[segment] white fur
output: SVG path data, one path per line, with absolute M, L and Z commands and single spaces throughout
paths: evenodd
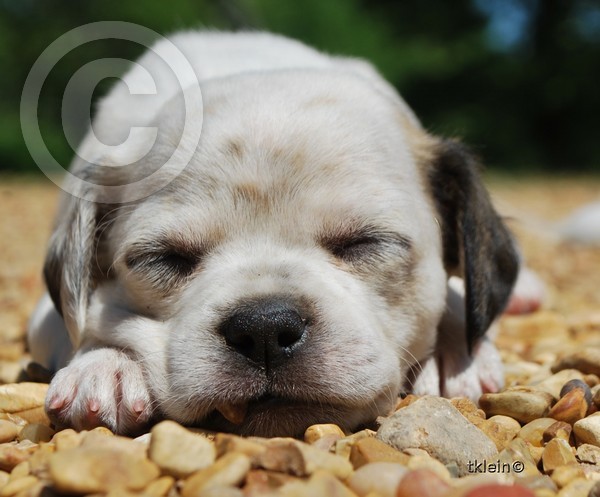
M 416 118 L 392 88 L 366 62 L 324 55 L 297 42 L 269 34 L 183 33 L 170 38 L 190 61 L 202 85 L 203 107 L 187 109 L 202 127 L 201 141 L 187 169 L 164 189 L 134 205 L 123 207 L 107 227 L 102 258 L 109 262 L 112 278 L 99 281 L 77 319 L 67 319 L 67 327 L 78 349 L 73 360 L 53 378 L 46 405 L 62 422 L 80 428 L 99 422 L 124 433 L 147 420 L 153 409 L 184 423 L 198 423 L 219 404 L 240 402 L 269 393 L 307 404 L 290 415 L 274 411 L 268 421 L 259 412 L 242 431 L 249 433 L 295 432 L 295 418 L 316 422 L 325 414 L 348 429 L 390 410 L 411 366 L 430 357 L 446 298 L 446 276 L 441 260 L 441 239 L 432 202 L 410 149 L 402 121 L 420 129 Z M 282 293 L 315 301 L 318 309 L 306 356 L 282 367 L 279 377 L 267 378 L 228 348 L 216 330 L 226 314 L 244 299 Z M 99 138 L 114 143 L 126 137 L 130 126 L 145 123 L 163 124 L 151 160 L 159 160 L 177 141 L 175 116 L 180 89 L 155 54 L 169 55 L 167 45 L 160 42 L 138 61 L 154 75 L 159 97 L 149 101 L 134 100 L 124 85 L 119 85 L 101 102 L 94 127 Z M 360 218 L 412 239 L 413 256 L 398 246 L 384 249 L 382 267 L 397 268 L 396 281 L 408 283 L 395 301 L 385 298 L 383 275 L 359 273 L 336 261 L 316 240 L 321 231 L 355 223 Z M 126 267 L 126 256 L 134 245 L 166 233 L 211 246 L 193 277 L 166 294 L 146 274 Z M 52 370 L 65 366 L 67 330 L 46 297 L 38 309 L 30 330 L 33 358 Z M 452 387 L 450 377 L 446 393 L 481 391 L 477 359 Z M 128 83 L 144 83 L 138 65 L 123 77 Z M 241 145 L 243 158 L 226 149 L 232 140 Z M 92 139 L 82 145 L 87 156 L 94 155 Z M 144 404 L 139 417 L 131 415 L 135 402 Z M 257 198 L 245 198 L 240 189 L 256 192 Z

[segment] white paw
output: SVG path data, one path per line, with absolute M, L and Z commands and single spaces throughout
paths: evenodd
M 134 434 L 145 426 L 152 415 L 152 404 L 140 365 L 124 353 L 110 348 L 101 348 L 77 354 L 68 366 L 58 371 L 51 382 L 46 399 L 46 410 L 51 420 L 59 427 L 72 427 L 78 430 L 89 429 L 99 426 L 104 426 L 119 434 Z
M 499 391 L 503 386 L 504 382 L 503 366 L 497 349 L 488 338 L 484 337 L 474 348 L 473 355 L 469 356 L 465 346 L 449 347 L 437 350 L 434 355 L 423 363 L 421 371 L 414 382 L 413 393 L 420 395 L 441 395 L 448 398 L 459 397 L 467 397 L 476 402 L 482 393 Z

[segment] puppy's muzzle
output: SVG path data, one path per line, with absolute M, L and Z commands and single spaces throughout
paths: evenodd
M 308 320 L 305 312 L 288 299 L 277 297 L 268 297 L 246 303 L 238 307 L 221 325 L 219 329 L 229 346 L 261 367 L 269 369 L 278 366 L 293 356 L 294 352 L 301 348 L 306 339 Z

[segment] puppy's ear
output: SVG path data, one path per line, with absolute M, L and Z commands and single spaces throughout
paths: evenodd
M 477 161 L 465 146 L 454 140 L 441 140 L 436 143 L 432 161 L 428 170 L 428 179 L 439 215 L 442 233 L 445 266 L 449 275 L 455 274 L 463 277 L 465 285 L 466 324 L 469 350 L 487 330 L 496 316 L 502 312 L 509 298 L 518 270 L 518 257 L 511 235 L 494 209 L 488 194 L 481 180 Z
M 64 198 L 61 208 L 60 221 L 55 228 L 50 240 L 44 267 L 44 275 L 47 288 L 57 310 L 63 317 L 72 342 L 75 347 L 79 344 L 80 335 L 84 327 L 90 292 L 93 287 L 92 274 L 92 261 L 95 251 L 96 228 L 98 217 L 98 206 L 93 202 L 69 196 Z

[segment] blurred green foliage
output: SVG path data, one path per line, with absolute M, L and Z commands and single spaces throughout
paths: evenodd
M 600 125 L 600 1 L 594 0 L 173 0 L 0 0 L 0 171 L 37 171 L 23 140 L 19 118 L 19 104 L 24 81 L 35 60 L 50 43 L 66 31 L 86 23 L 103 20 L 117 20 L 135 22 L 163 34 L 186 28 L 213 27 L 224 29 L 266 29 L 294 37 L 326 51 L 368 58 L 398 89 L 432 132 L 461 137 L 476 149 L 488 165 L 503 169 L 535 171 L 600 171 Z M 69 163 L 72 152 L 64 136 L 61 115 L 61 98 L 70 76 L 85 63 L 98 58 L 117 57 L 134 60 L 144 48 L 124 40 L 105 40 L 88 43 L 70 53 L 53 69 L 43 87 L 37 111 L 45 143 L 63 166 Z M 103 80 L 94 93 L 103 94 L 113 80 Z M 73 129 L 81 137 L 86 129 Z

